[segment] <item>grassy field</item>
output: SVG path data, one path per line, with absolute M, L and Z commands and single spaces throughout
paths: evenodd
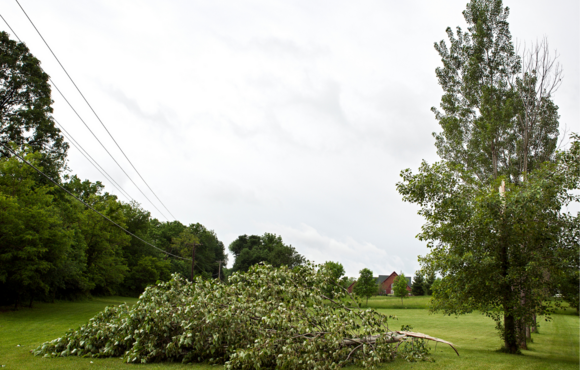
M 579 339 L 579 318 L 570 311 L 557 314 L 552 322 L 541 322 L 540 334 L 535 334 L 529 350 L 518 356 L 504 354 L 497 351 L 501 344 L 492 320 L 476 313 L 455 318 L 429 314 L 427 310 L 428 297 L 412 297 L 405 300 L 403 309 L 399 299 L 391 297 L 376 297 L 369 300 L 370 306 L 385 314 L 396 315 L 398 320 L 390 320 L 390 328 L 399 330 L 402 325 L 411 325 L 413 330 L 454 342 L 460 354 L 459 358 L 450 347 L 443 345 L 431 346 L 435 363 L 408 363 L 400 360 L 384 365 L 386 369 L 579 369 Z M 0 311 L 0 365 L 6 365 L 5 369 L 92 369 L 96 368 L 115 369 L 125 369 L 136 366 L 145 369 L 215 369 L 219 367 L 202 364 L 188 365 L 166 363 L 162 364 L 132 365 L 124 364 L 119 358 L 103 359 L 94 359 L 73 357 L 49 359 L 33 356 L 28 352 L 43 342 L 63 335 L 67 329 L 79 327 L 107 305 L 136 302 L 134 298 L 109 297 L 77 302 L 61 302 L 53 304 L 36 304 L 33 309 L 23 308 L 16 312 L 8 310 Z

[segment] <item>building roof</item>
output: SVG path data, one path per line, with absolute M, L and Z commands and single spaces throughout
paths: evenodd
M 378 284 L 380 284 L 384 282 L 386 280 L 387 280 L 390 275 L 380 275 L 376 278 L 375 278 Z

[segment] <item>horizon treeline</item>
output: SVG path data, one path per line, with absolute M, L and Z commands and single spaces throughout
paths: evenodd
M 61 186 L 128 231 L 159 248 L 155 248 L 131 236 L 54 185 L 50 185 L 32 168 L 15 157 L 2 156 L 0 160 L 0 292 L 0 305 L 32 304 L 32 300 L 72 299 L 89 295 L 139 295 L 149 283 L 169 279 L 173 272 L 189 278 L 191 267 L 191 244 L 196 243 L 196 259 L 194 275 L 206 278 L 218 277 L 218 261 L 227 260 L 224 245 L 213 231 L 198 223 L 187 226 L 178 221 L 159 221 L 137 203 L 120 201 L 116 196 L 105 191 L 102 182 L 81 181 L 77 175 L 63 176 Z M 23 157 L 34 165 L 39 166 L 42 155 L 28 151 Z M 184 259 L 168 255 L 160 249 Z

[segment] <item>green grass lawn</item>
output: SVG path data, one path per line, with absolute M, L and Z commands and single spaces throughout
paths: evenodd
M 451 341 L 460 352 L 459 358 L 450 347 L 441 344 L 431 345 L 434 363 L 408 363 L 400 360 L 384 365 L 386 369 L 579 369 L 579 318 L 570 311 L 557 314 L 552 322 L 541 322 L 540 333 L 533 336 L 534 342 L 530 344 L 530 350 L 523 351 L 523 355 L 509 355 L 495 351 L 502 345 L 495 329 L 493 321 L 477 313 L 456 317 L 429 314 L 427 308 L 429 297 L 411 297 L 405 300 L 403 309 L 399 299 L 392 297 L 374 297 L 368 300 L 370 306 L 385 314 L 396 315 L 398 319 L 389 321 L 391 329 L 400 329 L 402 325 L 411 325 L 413 330 Z M 0 365 L 6 365 L 5 369 L 125 369 L 129 366 L 150 369 L 164 368 L 179 369 L 215 369 L 221 367 L 202 364 L 188 365 L 166 363 L 160 364 L 135 365 L 125 364 L 120 358 L 96 359 L 74 357 L 47 359 L 31 355 L 29 351 L 43 342 L 61 336 L 70 328 L 77 328 L 108 305 L 136 302 L 136 298 L 108 297 L 79 302 L 37 303 L 33 309 L 23 308 L 18 311 L 5 310 L 0 312 Z

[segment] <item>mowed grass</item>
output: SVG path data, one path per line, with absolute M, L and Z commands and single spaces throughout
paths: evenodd
M 410 363 L 400 360 L 383 365 L 384 369 L 567 369 L 579 369 L 579 337 L 579 318 L 570 311 L 557 314 L 552 322 L 541 322 L 540 333 L 533 336 L 534 342 L 530 344 L 530 350 L 523 351 L 523 355 L 509 355 L 497 351 L 501 346 L 501 341 L 495 329 L 495 324 L 491 319 L 476 313 L 455 317 L 430 314 L 427 309 L 429 297 L 411 297 L 405 300 L 402 309 L 400 299 L 392 297 L 372 297 L 368 304 L 382 313 L 396 316 L 397 320 L 390 320 L 390 329 L 400 329 L 402 325 L 411 325 L 413 330 L 444 339 L 454 343 L 460 354 L 459 358 L 451 348 L 443 344 L 431 344 L 433 363 Z M 5 369 L 125 369 L 136 366 L 145 369 L 169 368 L 174 369 L 214 369 L 222 367 L 203 364 L 193 364 L 167 363 L 139 365 L 124 364 L 120 358 L 99 359 L 72 357 L 48 359 L 31 355 L 29 351 L 44 342 L 61 336 L 70 328 L 77 328 L 107 306 L 124 303 L 135 303 L 136 298 L 108 297 L 79 302 L 37 303 L 33 309 L 23 308 L 16 312 L 8 310 L 0 312 L 0 365 L 6 365 Z
M 119 358 L 96 359 L 73 356 L 69 357 L 48 359 L 38 356 L 34 356 L 29 352 L 44 342 L 63 336 L 68 329 L 75 329 L 84 324 L 91 318 L 107 306 L 125 303 L 132 304 L 138 299 L 127 297 L 105 297 L 79 302 L 35 303 L 32 309 L 22 308 L 17 311 L 12 311 L 5 307 L 0 313 L 0 366 L 5 365 L 3 369 L 72 369 L 76 370 L 87 369 L 125 369 L 141 365 L 126 364 Z M 147 364 L 146 369 L 170 368 L 175 369 L 216 369 L 207 365 L 190 366 L 179 363 L 170 364 Z

